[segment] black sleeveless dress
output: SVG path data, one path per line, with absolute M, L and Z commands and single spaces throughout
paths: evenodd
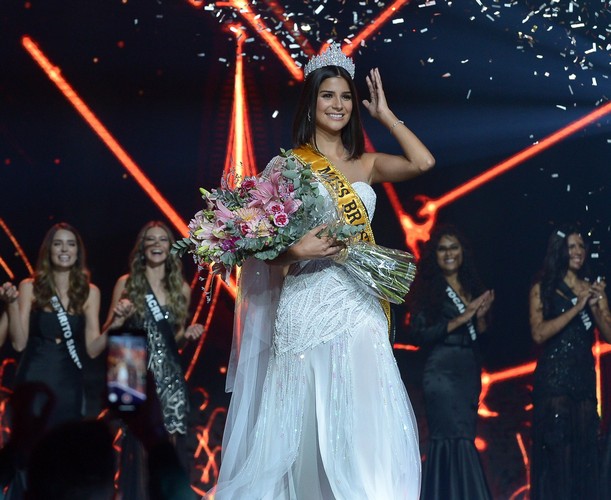
M 28 381 L 36 381 L 43 382 L 48 385 L 55 395 L 56 403 L 48 425 L 53 426 L 63 422 L 82 418 L 84 413 L 84 388 L 82 371 L 75 363 L 71 356 L 65 343 L 59 321 L 56 313 L 37 309 L 31 312 L 30 316 L 28 341 L 19 363 L 16 375 L 16 384 Z M 83 315 L 73 315 L 67 314 L 79 359 L 83 360 L 85 352 L 85 319 Z
M 597 439 L 599 427 L 599 419 L 597 411 L 596 384 L 594 361 L 592 350 L 594 339 L 594 329 L 592 320 L 585 309 L 562 330 L 543 344 L 534 374 L 533 397 L 534 405 L 531 468 L 531 486 L 530 499 L 535 500 L 589 499 L 594 500 L 600 498 L 598 470 L 599 458 Z M 564 282 L 558 288 L 564 296 L 558 293 L 554 295 L 549 318 L 557 317 L 576 303 L 576 297 Z
M 475 444 L 478 405 L 481 388 L 481 366 L 478 339 L 473 340 L 466 325 L 459 327 L 448 335 L 447 322 L 461 314 L 450 298 L 446 297 L 442 304 L 440 317 L 428 322 L 423 312 L 416 314 L 411 318 L 409 335 L 410 343 L 421 346 L 427 355 L 423 376 L 423 388 L 429 436 L 423 467 L 421 498 L 433 500 L 467 500 L 492 499 Z

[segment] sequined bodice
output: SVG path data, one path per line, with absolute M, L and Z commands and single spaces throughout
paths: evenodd
M 382 332 L 386 330 L 386 319 L 378 299 L 369 293 L 351 278 L 341 267 L 330 260 L 322 259 L 302 262 L 293 265 L 285 279 L 275 321 L 274 349 L 277 354 L 288 352 L 301 352 L 333 338 L 345 329 L 344 325 L 375 321 Z M 352 186 L 363 202 L 371 219 L 375 210 L 376 194 L 372 187 L 364 182 L 356 182 Z M 325 188 L 321 187 L 321 191 L 329 202 L 330 197 Z
M 535 398 L 541 398 L 557 396 L 569 396 L 575 399 L 586 399 L 595 398 L 595 374 L 592 347 L 594 340 L 593 327 L 586 328 L 588 321 L 581 315 L 577 315 L 564 329 L 545 342 L 538 360 L 535 375 L 534 394 Z M 556 317 L 572 307 L 573 303 L 570 299 L 556 293 L 552 302 L 551 318 Z

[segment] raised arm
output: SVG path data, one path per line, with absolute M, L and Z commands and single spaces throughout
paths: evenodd
M 8 308 L 9 304 L 17 301 L 18 294 L 15 286 L 10 282 L 6 282 L 0 286 L 0 346 L 4 344 L 8 336 L 9 324 Z
M 591 311 L 594 317 L 594 320 L 601 334 L 609 344 L 611 341 L 611 311 L 610 313 L 608 298 L 605 291 L 606 285 L 605 281 L 597 281 L 591 286 L 592 293 L 592 297 L 588 302 Z
M 9 335 L 14 349 L 19 352 L 23 351 L 27 344 L 29 332 L 29 324 L 30 314 L 34 297 L 33 294 L 33 280 L 29 278 L 20 283 L 17 295 L 17 300 L 12 300 L 7 307 Z
M 369 153 L 373 162 L 370 183 L 387 182 L 397 182 L 411 179 L 432 168 L 435 163 L 435 159 L 427 148 L 417 137 L 389 108 L 386 99 L 379 70 L 374 67 L 366 78 L 370 96 L 370 100 L 363 100 L 363 104 L 373 118 L 377 119 L 381 124 L 385 126 L 398 142 L 403 151 L 403 155 L 393 155 L 381 153 Z
M 567 326 L 569 322 L 573 319 L 583 310 L 591 296 L 590 292 L 587 290 L 580 291 L 577 296 L 577 303 L 572 307 L 558 316 L 548 320 L 543 319 L 543 306 L 541 298 L 540 284 L 536 283 L 531 289 L 529 301 L 530 312 L 529 316 L 532 339 L 538 344 L 541 344 L 558 333 Z
M 106 336 L 110 329 L 120 328 L 124 324 L 126 320 L 134 311 L 134 306 L 129 300 L 123 297 L 124 290 L 128 275 L 122 275 L 117 281 L 114 287 L 108 314 L 102 330 L 102 335 Z

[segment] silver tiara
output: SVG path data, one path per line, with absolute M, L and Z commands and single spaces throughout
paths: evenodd
M 319 55 L 312 57 L 306 65 L 304 71 L 304 77 L 306 77 L 312 72 L 323 67 L 330 66 L 338 66 L 344 68 L 349 74 L 352 79 L 354 79 L 355 69 L 355 65 L 352 59 L 346 56 L 341 50 L 340 44 L 336 42 L 331 42 L 327 49 Z

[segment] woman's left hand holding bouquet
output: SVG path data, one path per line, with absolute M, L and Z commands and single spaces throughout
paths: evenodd
M 327 232 L 327 224 L 322 224 L 305 233 L 303 237 L 289 247 L 286 251 L 269 263 L 276 265 L 288 265 L 300 261 L 330 258 L 338 254 L 345 247 L 345 243 L 338 240 Z

